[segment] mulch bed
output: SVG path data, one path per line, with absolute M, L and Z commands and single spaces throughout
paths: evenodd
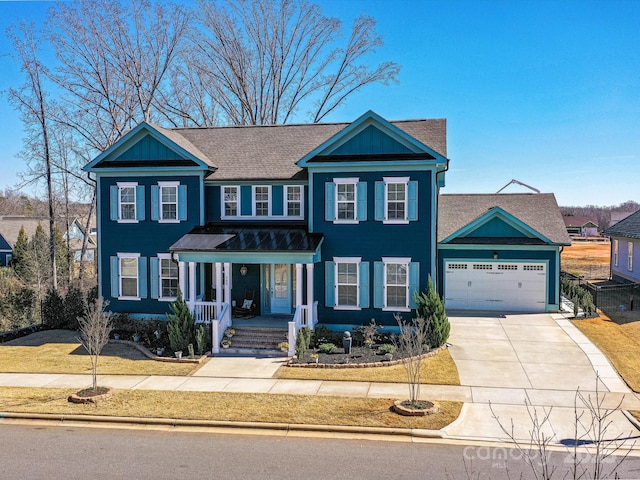
M 353 368 L 376 367 L 383 367 L 395 365 L 402 363 L 406 357 L 396 351 L 393 355 L 393 360 L 386 360 L 384 354 L 379 353 L 376 344 L 372 348 L 362 347 L 352 347 L 349 355 L 345 354 L 343 349 L 339 348 L 336 352 L 330 354 L 326 354 L 316 350 L 307 350 L 302 359 L 292 358 L 286 366 L 293 367 L 320 368 Z M 435 355 L 447 346 L 443 346 L 423 354 L 423 357 L 429 357 Z M 318 354 L 318 362 L 313 361 L 310 356 L 313 353 Z

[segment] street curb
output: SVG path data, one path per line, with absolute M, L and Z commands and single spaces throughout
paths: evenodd
M 437 430 L 346 426 L 298 424 L 282 423 L 254 422 L 198 420 L 159 418 L 122 417 L 118 416 L 38 414 L 5 412 L 0 412 L 0 421 L 6 419 L 29 420 L 37 420 L 51 422 L 79 422 L 121 425 L 125 424 L 132 425 L 145 425 L 177 427 L 226 428 L 270 430 L 288 432 L 320 432 L 331 433 L 399 436 L 422 438 L 448 438 L 443 431 Z

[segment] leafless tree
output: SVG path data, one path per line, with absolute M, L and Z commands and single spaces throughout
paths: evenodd
M 200 1 L 197 10 L 199 28 L 193 29 L 191 37 L 196 64 L 206 84 L 211 85 L 226 121 L 232 124 L 276 124 L 289 122 L 294 114 L 304 106 L 313 122 L 318 122 L 339 105 L 350 95 L 365 85 L 378 82 L 385 84 L 396 80 L 400 67 L 392 62 L 385 62 L 371 69 L 362 60 L 382 44 L 382 39 L 375 31 L 375 21 L 372 17 L 360 16 L 355 20 L 346 44 L 340 44 L 342 24 L 340 20 L 323 15 L 319 5 L 302 0 L 227 0 L 218 2 Z
M 104 347 L 108 342 L 112 327 L 112 318 L 113 312 L 104 310 L 108 305 L 108 301 L 104 302 L 101 296 L 94 303 L 88 303 L 86 314 L 78 319 L 80 330 L 80 335 L 79 340 L 90 356 L 92 369 L 93 387 L 93 391 L 97 392 L 97 372 L 99 357 Z
M 403 320 L 401 315 L 393 314 L 400 328 L 400 332 L 395 341 L 396 349 L 405 357 L 402 364 L 406 371 L 408 379 L 409 395 L 409 400 L 412 406 L 418 406 L 420 399 L 421 374 L 423 359 L 423 354 L 428 351 L 427 340 L 427 329 L 430 319 L 422 317 L 416 317 L 409 321 Z
M 44 167 L 47 190 L 49 226 L 49 250 L 52 288 L 57 290 L 57 276 L 56 272 L 54 227 L 55 227 L 52 169 L 49 132 L 50 124 L 49 106 L 45 89 L 46 72 L 39 59 L 38 53 L 38 40 L 35 36 L 33 25 L 22 22 L 18 27 L 11 29 L 9 35 L 12 40 L 16 58 L 25 76 L 25 83 L 19 88 L 9 88 L 9 98 L 12 103 L 21 113 L 26 135 L 23 155 L 38 159 Z

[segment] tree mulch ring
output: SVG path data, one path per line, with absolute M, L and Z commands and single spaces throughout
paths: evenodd
M 78 404 L 95 403 L 109 399 L 113 394 L 113 389 L 109 387 L 97 387 L 95 390 L 91 387 L 79 391 L 69 396 L 68 399 L 69 402 Z
M 412 403 L 408 400 L 399 400 L 394 402 L 393 409 L 398 414 L 406 416 L 427 416 L 438 412 L 438 407 L 433 402 L 424 400 L 419 401 Z

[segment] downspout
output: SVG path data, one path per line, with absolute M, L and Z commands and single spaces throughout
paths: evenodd
M 435 232 L 435 236 L 434 240 L 436 244 L 435 247 L 436 258 L 435 261 L 435 271 L 434 273 L 435 279 L 432 279 L 436 292 L 438 292 L 439 286 L 438 282 L 439 274 L 439 265 L 438 242 L 438 227 L 439 205 L 439 192 L 438 177 L 439 173 L 445 174 L 449 168 L 449 164 L 450 160 L 447 158 L 445 169 L 440 172 L 436 172 L 436 179 L 435 185 L 437 190 L 436 195 L 436 205 Z M 442 292 L 442 297 L 444 296 L 444 292 Z

